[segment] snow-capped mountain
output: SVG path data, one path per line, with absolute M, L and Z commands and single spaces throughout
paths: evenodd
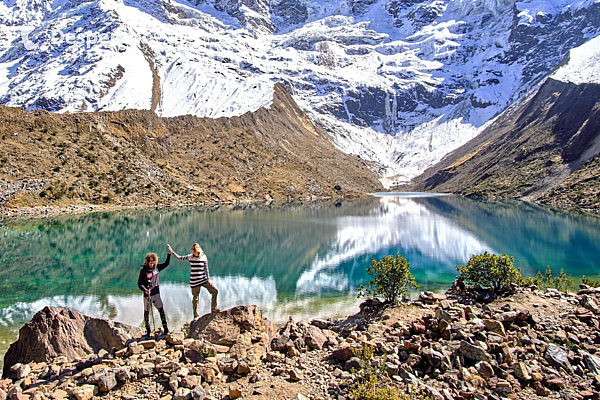
M 414 176 L 478 134 L 490 120 L 518 100 L 555 69 L 568 51 L 597 36 L 600 29 L 600 2 L 596 0 L 511 1 L 499 0 L 240 0 L 4 0 L 0 5 L 0 104 L 63 112 L 102 110 L 151 109 L 161 116 L 192 114 L 205 117 L 236 116 L 271 104 L 274 82 L 282 82 L 312 119 L 329 130 L 335 144 L 341 149 L 379 163 L 381 176 Z

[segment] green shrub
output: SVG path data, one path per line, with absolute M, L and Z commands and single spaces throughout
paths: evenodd
M 361 360 L 364 366 L 362 370 L 353 372 L 357 375 L 357 380 L 351 389 L 349 394 L 352 399 L 357 400 L 432 400 L 431 397 L 420 391 L 413 393 L 400 393 L 398 388 L 390 386 L 390 380 L 385 370 L 382 362 L 373 362 L 373 357 L 375 350 L 374 346 L 366 344 L 361 348 L 352 350 L 353 355 Z
M 538 271 L 536 278 L 534 280 L 535 285 L 542 289 L 553 288 L 557 289 L 564 292 L 573 284 L 573 279 L 567 276 L 563 269 L 561 267 L 560 273 L 558 277 L 553 277 L 551 269 L 548 265 L 546 271 L 542 276 L 542 273 Z
M 506 254 L 498 255 L 485 252 L 484 254 L 474 255 L 470 258 L 467 265 L 457 265 L 456 268 L 460 273 L 462 279 L 475 285 L 485 288 L 489 288 L 498 293 L 506 291 L 510 289 L 512 285 L 523 285 L 524 279 L 519 268 L 514 267 L 514 258 L 510 257 Z
M 584 275 L 582 278 L 582 283 L 588 286 L 593 287 L 595 288 L 600 287 L 600 281 L 594 280 L 588 278 Z
M 372 258 L 372 265 L 367 267 L 367 272 L 373 280 L 368 282 L 368 287 L 364 288 L 362 285 L 358 288 L 359 292 L 359 297 L 366 296 L 382 296 L 386 302 L 394 303 L 399 299 L 403 299 L 411 287 L 416 289 L 420 286 L 418 286 L 414 277 L 410 272 L 410 264 L 399 252 L 395 258 L 390 255 L 383 257 L 379 262 Z

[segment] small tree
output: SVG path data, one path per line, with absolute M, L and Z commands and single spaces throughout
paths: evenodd
M 466 281 L 484 288 L 491 288 L 494 292 L 499 293 L 508 290 L 514 284 L 520 285 L 523 281 L 523 277 L 519 268 L 514 267 L 514 258 L 504 254 L 500 255 L 485 253 L 484 254 L 474 255 L 470 258 L 467 265 L 457 265 L 456 268 L 460 273 L 462 278 Z
M 390 255 L 383 257 L 379 262 L 372 258 L 372 265 L 367 267 L 367 272 L 373 280 L 368 282 L 368 286 L 366 289 L 361 285 L 359 288 L 359 297 L 368 295 L 375 296 L 382 296 L 386 302 L 395 303 L 399 298 L 403 298 L 411 287 L 416 289 L 418 286 L 414 277 L 410 272 L 410 264 L 399 252 L 395 258 Z
M 553 277 L 551 269 L 548 265 L 546 271 L 544 275 L 538 271 L 536 278 L 532 282 L 537 286 L 542 289 L 553 288 L 557 289 L 561 291 L 566 292 L 573 283 L 573 279 L 567 276 L 567 275 L 561 267 L 560 273 L 558 277 Z M 582 278 L 585 280 L 585 276 Z
M 582 278 L 582 283 L 591 287 L 598 288 L 596 287 L 600 287 L 600 281 L 587 278 L 584 274 Z

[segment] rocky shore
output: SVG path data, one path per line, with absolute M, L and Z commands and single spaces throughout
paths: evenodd
M 138 328 L 92 318 L 64 309 L 45 308 L 21 329 L 20 335 L 5 357 L 4 377 L 0 382 L 0 399 L 154 399 L 166 400 L 213 399 L 351 399 L 351 392 L 370 374 L 375 374 L 383 386 L 394 389 L 405 398 L 445 400 L 474 399 L 600 399 L 600 350 L 599 289 L 585 287 L 577 293 L 562 293 L 551 289 L 544 291 L 525 289 L 485 304 L 476 302 L 469 293 L 421 294 L 418 300 L 402 306 L 387 306 L 373 299 L 363 303 L 358 314 L 339 320 L 290 321 L 277 329 L 255 306 L 240 306 L 214 314 L 207 314 L 192 323 L 188 333 L 178 332 L 144 338 Z

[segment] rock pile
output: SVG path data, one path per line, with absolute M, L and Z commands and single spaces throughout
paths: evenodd
M 47 361 L 12 364 L 0 385 L 0 399 L 60 399 L 69 397 L 80 400 L 100 396 L 104 399 L 136 399 L 141 398 L 171 400 L 242 398 L 251 399 L 349 399 L 353 387 L 369 371 L 377 371 L 380 382 L 403 393 L 409 389 L 425 392 L 435 400 L 478 399 L 540 399 L 545 398 L 600 399 L 600 326 L 598 301 L 600 292 L 587 287 L 576 294 L 553 291 L 523 290 L 488 304 L 463 304 L 460 296 L 424 293 L 408 306 L 390 307 L 375 301 L 364 302 L 359 314 L 340 320 L 289 321 L 277 330 L 263 317 L 255 306 L 243 306 L 204 316 L 191 325 L 188 338 L 181 332 L 154 339 L 133 338 L 123 348 L 96 351 L 93 355 L 73 357 L 59 356 Z M 374 349 L 370 360 L 358 356 L 364 348 Z

